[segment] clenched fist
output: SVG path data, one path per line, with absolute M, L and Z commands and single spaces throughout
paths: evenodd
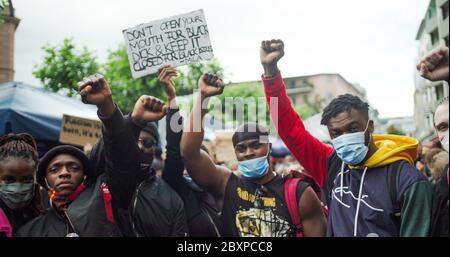
M 139 124 L 143 126 L 149 122 L 158 121 L 166 115 L 167 111 L 167 107 L 164 102 L 157 98 L 152 96 L 142 95 L 137 101 L 132 112 L 131 117 L 135 123 Z
M 263 65 L 265 72 L 265 76 L 273 76 L 277 74 L 278 72 L 277 62 L 284 56 L 284 44 L 282 40 L 268 40 L 266 41 L 262 41 L 260 49 L 260 60 L 262 65 Z
M 99 109 L 102 115 L 108 116 L 112 114 L 115 109 L 115 106 L 112 100 L 112 93 L 108 83 L 103 76 L 99 74 L 95 74 L 90 76 L 83 79 L 83 81 L 78 82 L 78 90 L 81 97 L 83 103 L 88 104 L 96 105 Z
M 419 72 L 421 76 L 431 81 L 435 81 L 444 80 L 449 81 L 449 47 L 441 47 L 436 49 L 435 49 L 430 52 L 423 57 L 417 65 L 416 67 Z
M 203 74 L 200 78 L 198 82 L 198 85 L 201 95 L 206 98 L 209 97 L 222 94 L 222 93 L 224 89 L 224 84 L 222 80 L 218 77 L 214 75 L 210 74 Z

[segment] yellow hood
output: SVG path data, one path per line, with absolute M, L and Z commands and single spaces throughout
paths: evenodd
M 404 136 L 390 135 L 373 135 L 373 139 L 375 144 L 378 149 L 363 165 L 369 168 L 384 166 L 400 160 L 408 161 L 413 166 L 418 153 L 418 140 L 408 137 Z

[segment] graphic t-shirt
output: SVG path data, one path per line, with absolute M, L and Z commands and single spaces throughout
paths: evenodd
M 284 190 L 284 185 L 285 179 L 277 175 L 269 182 L 262 186 L 248 179 L 242 178 L 232 174 L 226 186 L 222 216 L 223 224 L 223 235 L 229 237 L 291 237 L 295 236 L 295 227 L 292 222 L 288 209 L 285 203 Z M 306 188 L 308 184 L 304 182 L 300 182 L 297 188 L 297 201 L 299 201 L 302 193 Z

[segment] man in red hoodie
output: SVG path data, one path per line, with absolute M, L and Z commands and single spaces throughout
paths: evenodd
M 264 69 L 263 82 L 271 116 L 280 136 L 291 152 L 323 189 L 329 208 L 327 236 L 427 236 L 430 225 L 432 187 L 425 177 L 411 165 L 417 155 L 418 141 L 412 138 L 389 135 L 373 135 L 374 125 L 368 114 L 369 105 L 357 97 L 348 94 L 337 97 L 324 109 L 321 123 L 328 128 L 333 146 L 322 143 L 306 130 L 302 121 L 291 105 L 277 63 L 284 55 L 284 43 L 280 40 L 262 41 L 260 52 L 261 63 Z M 277 98 L 278 106 L 272 106 L 271 98 Z

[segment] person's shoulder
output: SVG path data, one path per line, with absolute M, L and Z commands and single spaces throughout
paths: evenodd
M 393 167 L 398 169 L 398 174 L 397 183 L 400 192 L 404 192 L 411 186 L 418 183 L 422 183 L 429 184 L 431 188 L 431 183 L 424 174 L 421 173 L 417 168 L 405 161 L 398 161 L 391 164 L 388 164 Z
M 55 215 L 54 211 L 51 206 L 50 208 L 46 210 L 38 216 L 28 222 L 19 228 L 15 234 L 18 236 L 23 237 L 31 237 L 36 236 L 36 233 L 48 226 L 47 221 L 52 219 L 51 217 Z

